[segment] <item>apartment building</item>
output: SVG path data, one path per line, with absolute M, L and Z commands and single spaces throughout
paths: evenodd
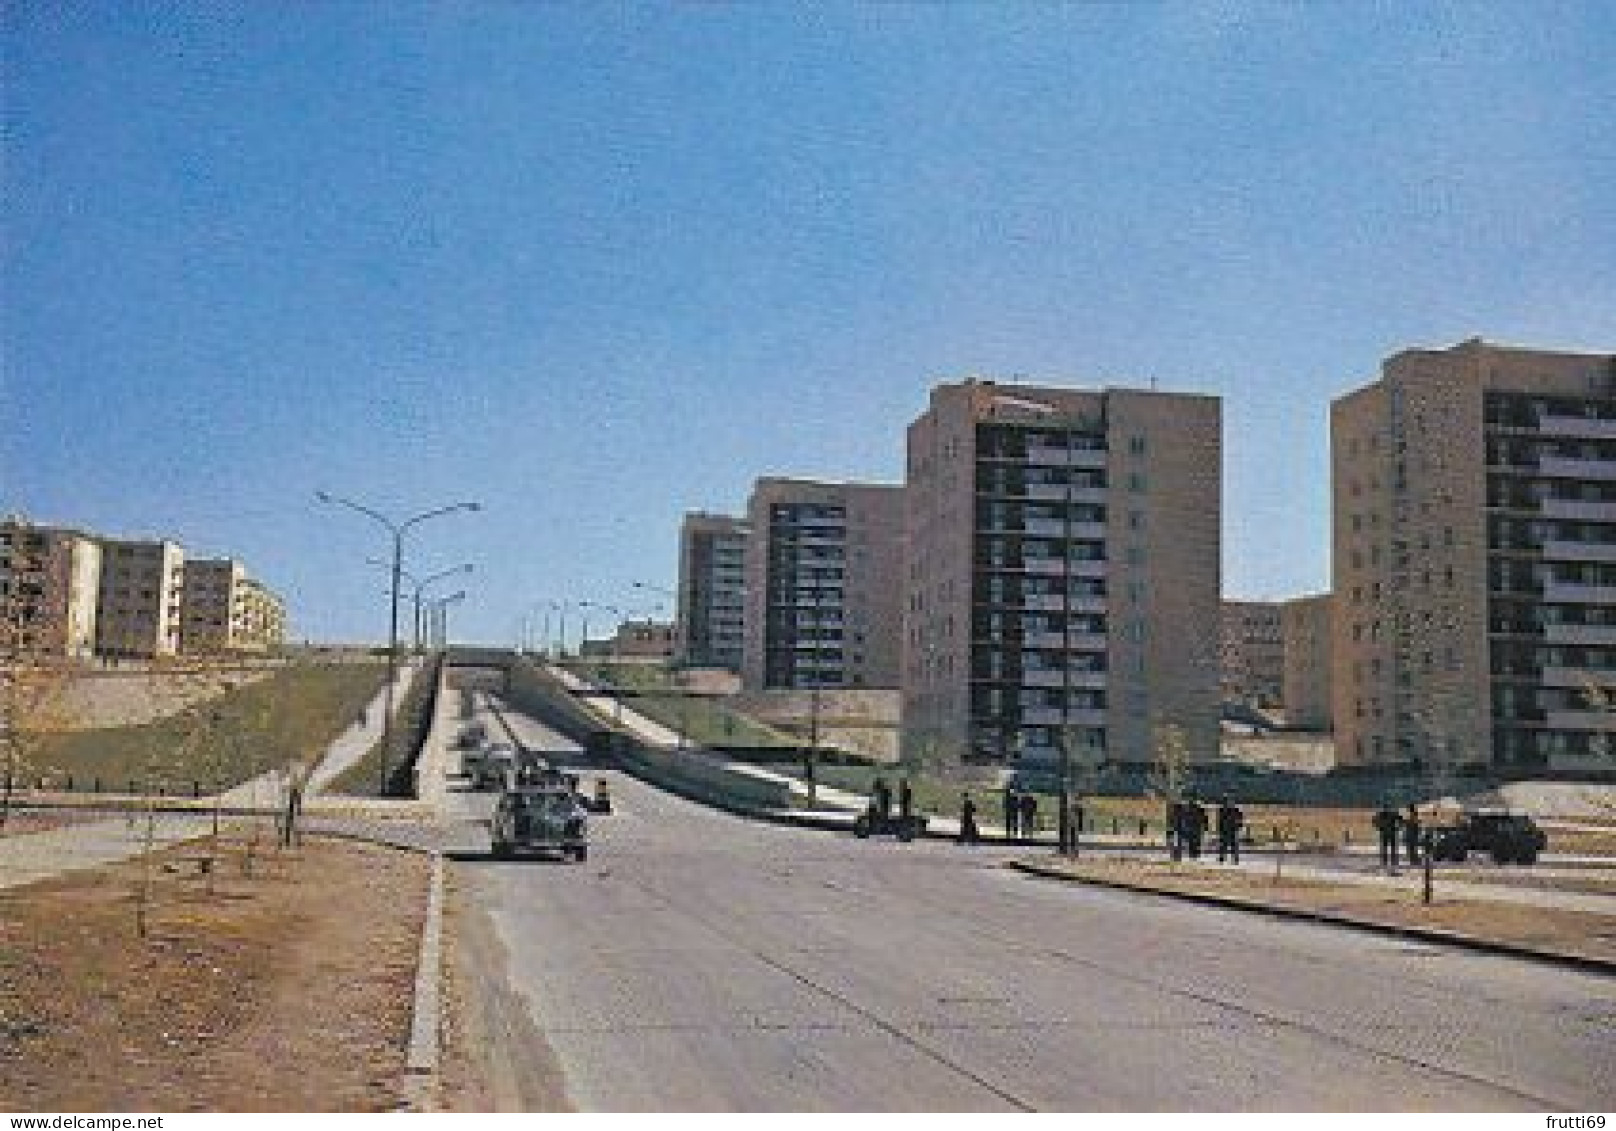
M 740 673 L 744 648 L 744 607 L 747 524 L 744 518 L 700 512 L 686 513 L 681 524 L 674 654 L 681 663 L 691 666 L 723 668 Z
M 771 478 L 758 479 L 749 501 L 745 575 L 742 679 L 746 690 L 824 687 L 894 688 L 898 681 L 904 490 L 898 486 Z
M 1215 397 L 1120 389 L 1093 391 L 968 380 L 934 388 L 928 410 L 909 427 L 907 447 L 907 556 L 902 703 L 906 741 L 937 741 L 978 763 L 1016 763 L 1030 771 L 1053 768 L 1063 739 L 1074 757 L 1137 764 L 1151 762 L 1164 725 L 1181 727 L 1192 760 L 1211 760 L 1218 753 L 1220 609 L 1221 405 Z
M 1285 665 L 1281 602 L 1224 600 L 1221 605 L 1220 621 L 1221 625 L 1220 652 L 1221 692 L 1224 700 L 1264 708 L 1277 706 L 1281 702 Z
M 0 647 L 12 655 L 70 658 L 88 658 L 95 649 L 101 550 L 93 538 L 79 531 L 60 527 L 36 526 L 16 517 L 0 522 Z
M 284 604 L 278 596 L 248 576 L 243 564 L 232 559 L 187 559 L 183 565 L 183 591 L 181 613 L 181 649 L 188 654 L 257 653 L 278 648 L 284 639 L 285 623 Z
M 148 658 L 175 654 L 180 650 L 185 556 L 180 546 L 168 540 L 124 541 L 103 539 L 97 618 L 96 653 L 115 658 Z
M 1338 763 L 1358 767 L 1422 767 L 1441 772 L 1474 768 L 1513 774 L 1607 772 L 1616 712 L 1600 709 L 1588 690 L 1616 686 L 1616 356 L 1503 347 L 1475 340 L 1447 349 L 1411 349 L 1385 361 L 1380 379 L 1333 402 L 1331 413 L 1335 622 L 1332 668 Z
M 1283 673 L 1280 698 L 1288 725 L 1312 731 L 1329 731 L 1332 727 L 1331 681 L 1332 597 L 1327 593 L 1286 600 L 1280 603 Z

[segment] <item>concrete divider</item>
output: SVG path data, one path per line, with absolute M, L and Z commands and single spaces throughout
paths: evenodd
M 618 739 L 616 753 L 619 764 L 627 771 L 654 785 L 726 808 L 749 810 L 775 810 L 788 808 L 792 802 L 789 783 L 740 763 L 731 762 L 700 750 L 651 747 L 625 736 Z

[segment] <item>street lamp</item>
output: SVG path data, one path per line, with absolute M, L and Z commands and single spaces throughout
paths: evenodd
M 463 600 L 468 596 L 464 589 L 453 594 L 428 601 L 425 619 L 427 623 L 426 632 L 429 647 L 445 647 L 447 640 L 447 607 Z
M 398 661 L 398 610 L 404 536 L 410 527 L 432 518 L 460 511 L 478 512 L 482 504 L 472 501 L 456 503 L 419 513 L 401 521 L 395 521 L 375 510 L 349 499 L 320 490 L 315 493 L 320 502 L 353 510 L 377 522 L 386 528 L 392 536 L 391 589 L 388 659 L 388 678 L 385 691 L 384 724 L 380 765 L 380 794 L 386 795 L 388 763 L 391 748 L 395 689 Z
M 436 582 L 455 575 L 474 573 L 475 567 L 471 562 L 462 564 L 436 573 L 419 580 L 415 585 L 413 597 L 415 624 L 415 650 L 420 650 L 424 633 L 422 613 L 423 599 L 423 590 Z

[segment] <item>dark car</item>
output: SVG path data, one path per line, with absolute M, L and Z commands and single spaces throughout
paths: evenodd
M 500 795 L 491 823 L 492 852 L 496 858 L 508 858 L 519 852 L 552 853 L 581 862 L 587 859 L 587 815 L 571 791 L 551 785 L 530 785 L 508 789 Z
M 1470 852 L 1486 852 L 1498 863 L 1534 864 L 1546 845 L 1547 837 L 1529 815 L 1501 812 L 1474 812 L 1462 814 L 1454 825 L 1438 827 L 1432 830 L 1432 858 L 1439 861 L 1463 862 Z

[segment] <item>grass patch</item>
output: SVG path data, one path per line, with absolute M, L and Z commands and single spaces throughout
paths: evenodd
M 329 788 L 330 792 L 342 795 L 372 797 L 379 796 L 402 797 L 414 795 L 414 763 L 430 729 L 438 685 L 437 666 L 434 662 L 418 673 L 398 705 L 393 728 L 393 751 L 388 759 L 388 780 L 385 792 L 380 788 L 383 744 L 380 738 L 364 756 L 333 780 Z
M 228 788 L 277 767 L 305 766 L 318 757 L 376 693 L 385 677 L 385 665 L 365 663 L 291 665 L 264 679 L 152 723 L 60 734 L 46 738 L 39 762 L 50 769 L 46 784 L 90 792 L 98 781 L 103 792 L 139 791 L 147 781 L 171 794 Z
M 793 747 L 802 743 L 799 738 L 775 729 L 728 707 L 715 697 L 679 694 L 674 674 L 663 666 L 648 664 L 596 664 L 566 665 L 575 674 L 596 684 L 650 692 L 625 701 L 625 706 L 665 726 L 685 733 L 693 743 L 710 746 L 761 747 Z M 668 689 L 669 695 L 655 695 L 656 689 Z

